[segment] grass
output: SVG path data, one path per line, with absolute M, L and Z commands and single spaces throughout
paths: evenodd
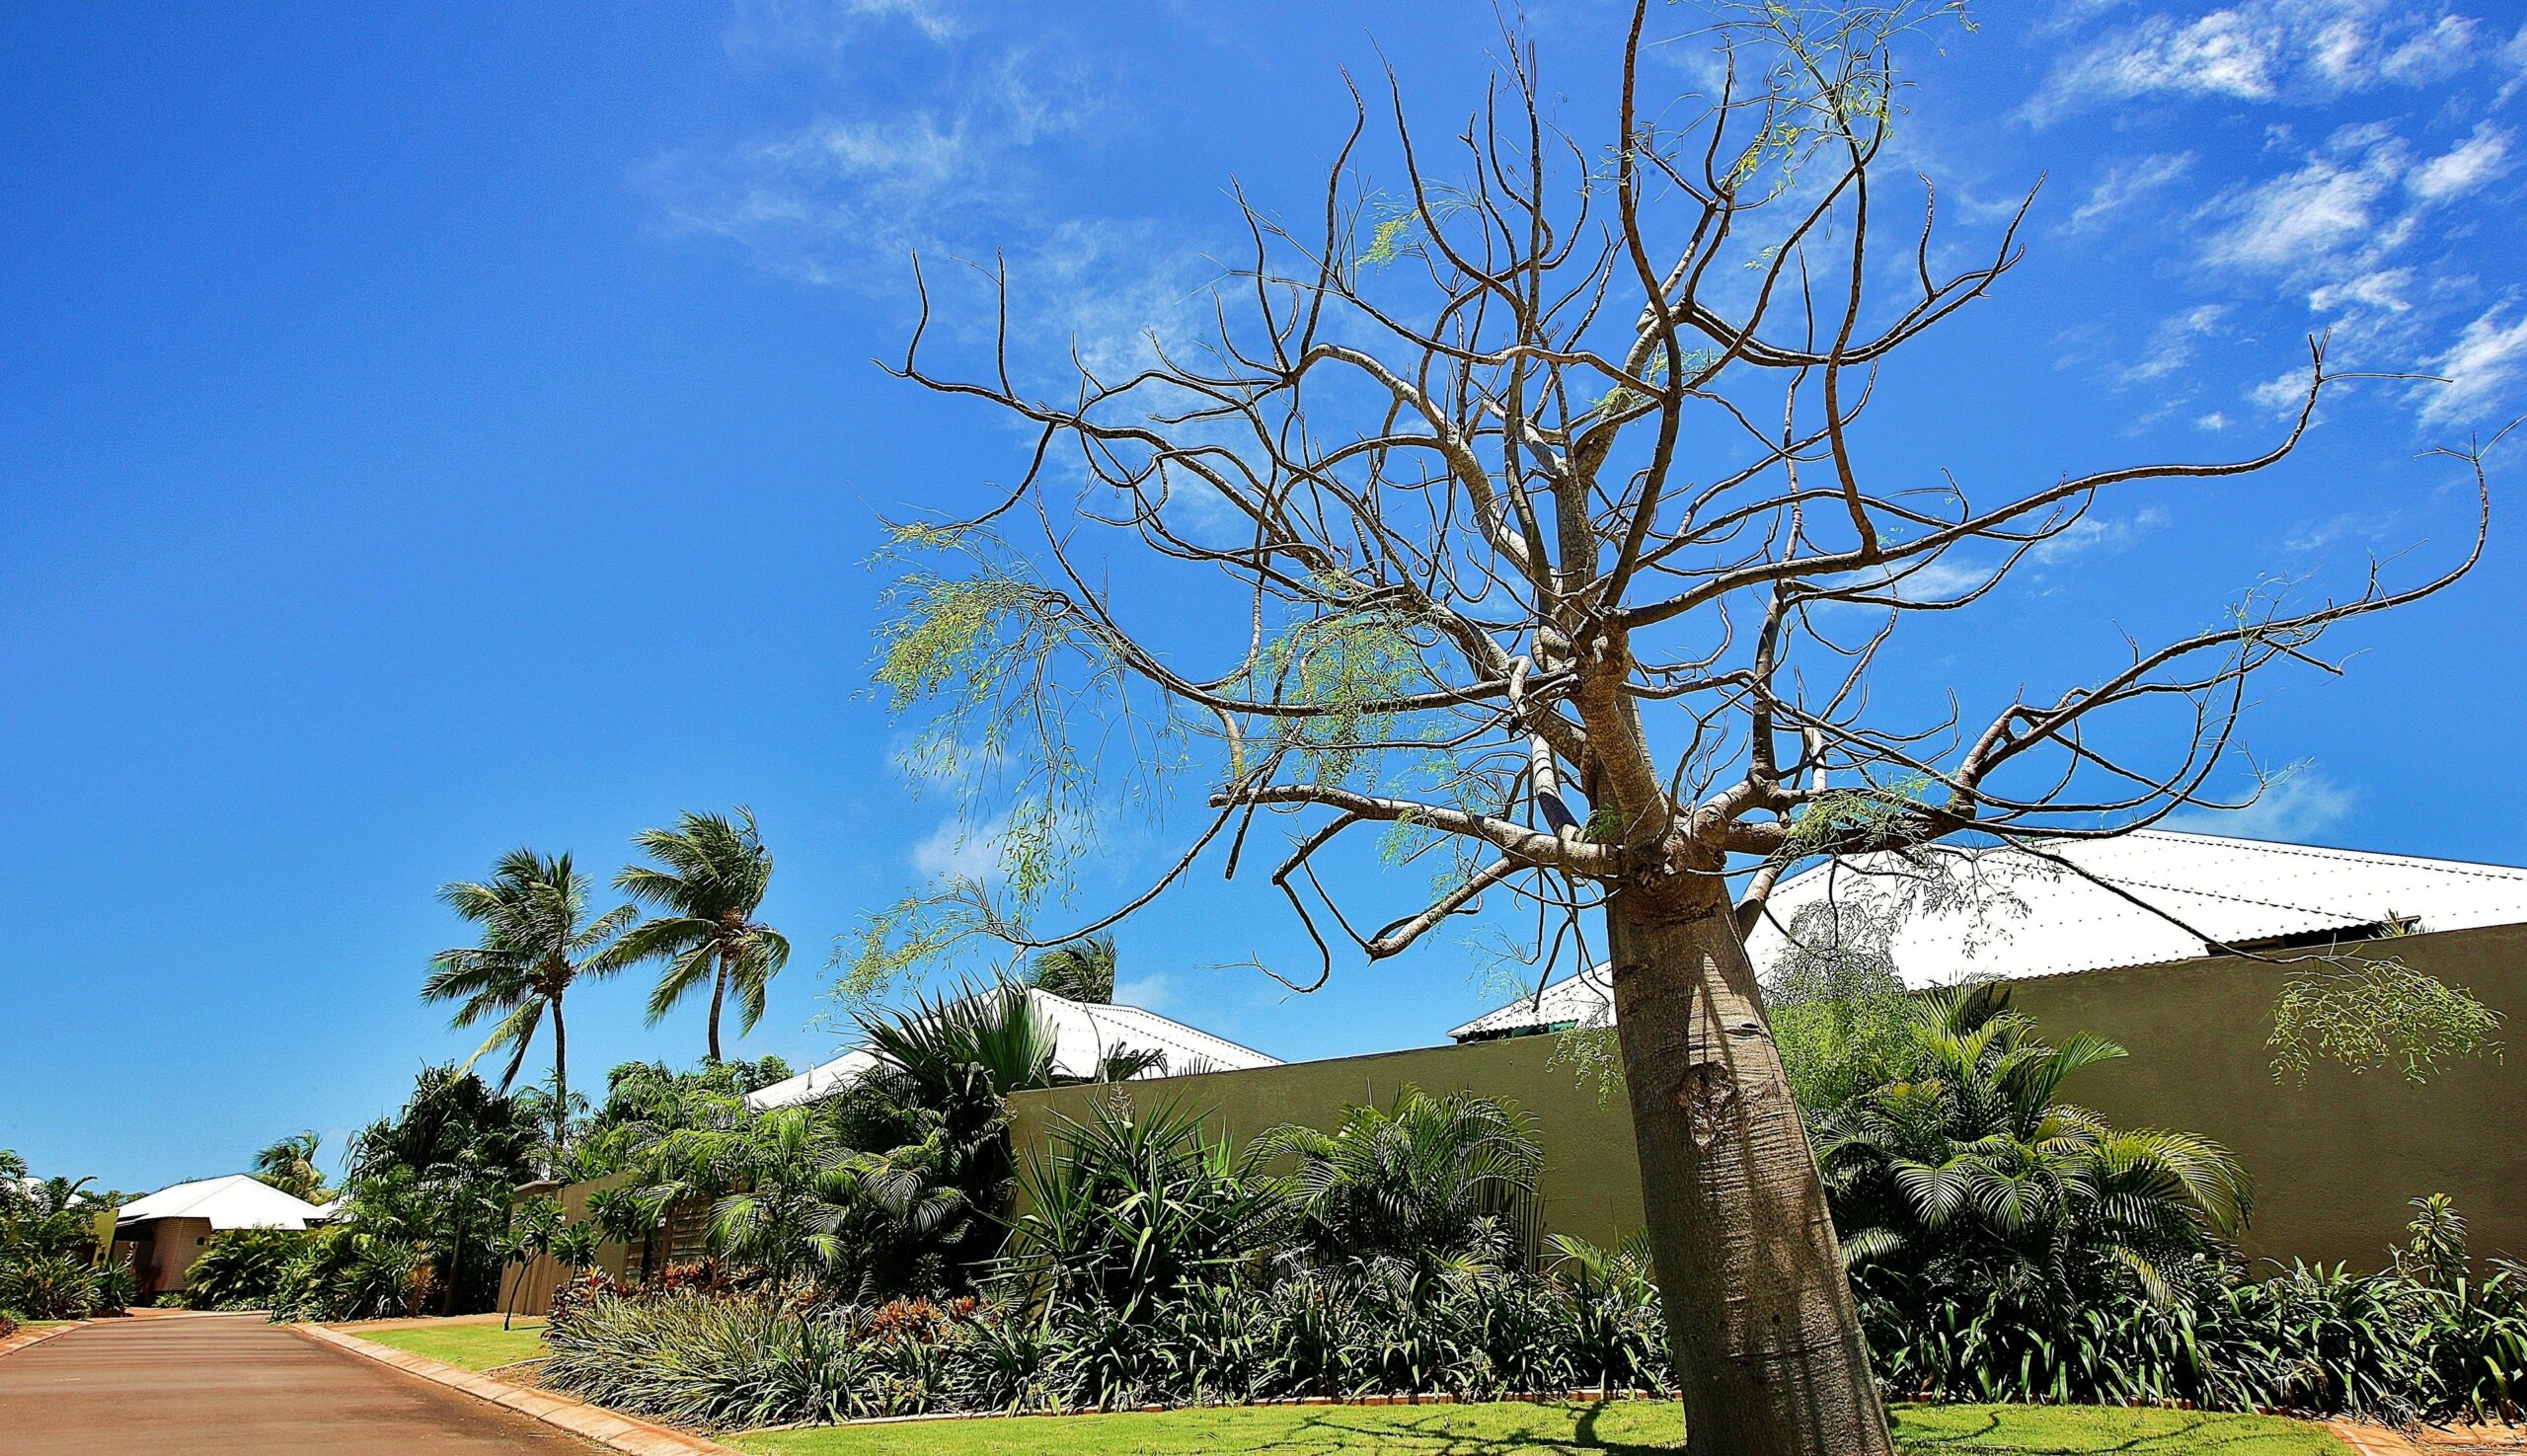
M 421 1325 L 374 1331 L 353 1327 L 347 1332 L 369 1341 L 469 1369 L 484 1370 L 542 1357 L 546 1352 L 540 1338 L 542 1320 L 520 1321 L 514 1330 L 503 1331 L 498 1323 L 434 1326 Z
M 1224 1408 L 1081 1417 L 935 1421 L 759 1431 L 721 1438 L 728 1445 L 765 1456 L 1348 1456 L 1352 1453 L 1417 1453 L 1421 1456 L 1556 1456 L 1586 1451 L 1647 1456 L 1684 1449 L 1674 1405 L 1645 1401 L 1602 1404 Z M 1897 1443 L 1907 1456 L 2346 1456 L 2341 1444 L 2318 1427 L 2280 1418 L 2166 1411 L 2009 1406 L 1904 1408 L 1895 1413 Z

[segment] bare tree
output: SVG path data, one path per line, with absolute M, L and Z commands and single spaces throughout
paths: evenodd
M 969 379 L 932 366 L 930 289 L 900 375 L 993 407 L 1033 435 L 1023 475 L 978 518 L 900 527 L 901 544 L 950 564 L 910 568 L 896 589 L 879 675 L 901 707 L 929 714 L 917 765 L 990 805 L 998 880 L 959 879 L 875 918 L 850 973 L 864 982 L 979 933 L 1032 949 L 1110 926 L 1215 854 L 1233 877 L 1263 826 L 1288 824 L 1290 846 L 1269 874 L 1324 956 L 1292 984 L 1321 985 L 1341 956 L 1392 958 L 1461 913 L 1533 921 L 1540 950 L 1581 954 L 1601 918 L 1654 1256 L 1695 1451 L 1886 1453 L 1890 1446 L 1827 1207 L 1741 939 L 1784 870 L 1811 857 L 2121 833 L 2207 799 L 2255 678 L 2286 663 L 2315 664 L 2331 628 L 2439 590 L 2474 562 L 2399 586 L 2373 569 L 2356 595 L 2310 601 L 2261 587 L 2203 630 L 2131 650 L 2064 689 L 1908 722 L 1871 698 L 1901 627 L 1972 609 L 2101 500 L 2150 482 L 2234 483 L 2287 457 L 2340 379 L 2318 340 L 2295 424 L 2253 456 L 2071 474 L 1995 499 L 1868 469 L 1853 431 L 1896 351 L 1988 291 L 2014 267 L 2032 192 L 1976 262 L 1947 276 L 1927 182 L 1897 215 L 1878 164 L 1898 115 L 1894 50 L 1927 8 L 1873 6 L 1820 19 L 1751 7 L 1708 34 L 1726 68 L 1713 95 L 1647 107 L 1640 91 L 1648 3 L 1633 12 L 1610 133 L 1596 150 L 1550 122 L 1533 50 L 1513 38 L 1479 114 L 1435 150 L 1393 104 L 1394 193 L 1363 182 L 1365 107 L 1304 226 L 1245 204 L 1253 252 L 1215 292 L 1199 346 L 1152 345 L 1145 367 L 1101 371 L 1074 352 L 1076 383 L 1048 393 L 1023 383 L 1001 269 L 996 361 Z M 1038 936 L 1030 924 L 1099 821 L 1181 767 L 1210 777 L 1209 814 L 1157 882 L 1093 923 Z M 1391 853 L 1440 867 L 1433 897 L 1381 926 L 1336 900 L 1316 869 L 1338 839 L 1380 826 Z M 1101 542 L 1131 553 L 1118 582 Z

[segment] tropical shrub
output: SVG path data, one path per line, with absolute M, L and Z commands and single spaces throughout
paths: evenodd
M 214 1232 L 187 1273 L 186 1303 L 190 1308 L 227 1310 L 269 1309 L 277 1299 L 288 1267 L 310 1242 L 308 1233 L 279 1229 L 228 1229 Z
M 272 1319 L 319 1321 L 413 1316 L 429 1309 L 440 1290 L 433 1252 L 421 1244 L 379 1228 L 354 1222 L 329 1225 L 309 1233 L 305 1247 L 284 1266 L 271 1299 Z
M 1138 1111 L 1122 1101 L 1094 1102 L 1085 1120 L 1056 1116 L 1044 1155 L 1030 1158 L 1020 1174 L 1025 1211 L 1013 1222 L 1006 1264 L 1022 1303 L 1034 1307 L 1101 1306 L 1131 1313 L 1192 1281 L 1224 1277 L 1238 1264 L 1267 1258 L 1285 1221 L 1286 1203 L 1280 1186 L 1261 1173 L 1254 1157 L 1233 1152 L 1226 1138 L 1205 1132 L 1202 1114 L 1175 1102 Z
M 1258 1286 L 1235 1280 L 1183 1282 L 1162 1299 L 1062 1303 L 1040 1310 L 898 1301 L 877 1306 L 807 1306 L 763 1294 L 727 1298 L 596 1295 L 565 1327 L 547 1330 L 553 1354 L 541 1374 L 547 1386 L 620 1410 L 710 1427 L 949 1412 L 1009 1412 L 1236 1402 L 1296 1396 L 1451 1392 L 1474 1398 L 1578 1389 L 1665 1390 L 1670 1382 L 1652 1295 L 1520 1274 L 1399 1302 L 1386 1286 L 1345 1284 L 1313 1272 Z
M 1293 1217 L 1290 1256 L 1314 1267 L 1340 1270 L 1402 1289 L 1420 1289 L 1439 1282 L 1461 1285 L 1497 1273 L 1523 1259 L 1519 1212 L 1543 1167 L 1543 1154 L 1531 1117 L 1468 1091 L 1435 1098 L 1408 1087 L 1388 1111 L 1354 1106 L 1332 1131 L 1292 1125 L 1274 1127 L 1258 1139 L 1256 1152 L 1264 1159 L 1286 1157 L 1296 1165 L 1286 1185 Z
M 14 1152 L 0 1148 L 0 1314 L 32 1319 L 83 1318 L 98 1311 L 123 1308 L 133 1296 L 128 1271 L 93 1262 L 94 1219 L 114 1202 L 90 1191 L 88 1179 L 30 1179 L 25 1163 Z

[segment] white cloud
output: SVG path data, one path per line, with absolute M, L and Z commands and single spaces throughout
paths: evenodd
M 2205 304 L 2162 321 L 2155 330 L 2140 358 L 2119 371 L 2119 379 L 2128 385 L 2162 379 L 2191 361 L 2198 339 L 2219 335 L 2228 308 L 2220 304 Z
M 2343 512 L 2325 519 L 2303 522 L 2289 531 L 2282 543 L 2284 550 L 2299 553 L 2319 551 L 2339 541 L 2354 539 L 2374 539 L 2384 535 L 2401 520 L 2401 513 L 2394 510 L 2369 512 Z
M 2029 553 L 2029 558 L 2041 566 L 2056 566 L 2091 551 L 2119 549 L 2141 535 L 2166 525 L 2170 518 L 2165 508 L 2151 504 L 2126 517 L 2106 517 L 2091 515 L 2083 517 L 2061 533 L 2035 546 Z
M 932 42 L 945 42 L 964 34 L 968 27 L 953 0 L 737 0 L 729 26 L 723 35 L 723 44 L 733 54 L 754 52 L 778 56 L 831 55 L 846 48 L 875 25 L 900 21 L 909 31 Z
M 2214 411 L 2195 418 L 2194 423 L 2197 428 L 2214 432 L 2225 430 L 2231 422 L 2223 412 Z
M 1172 977 L 1165 972 L 1155 972 L 1144 976 L 1118 980 L 1113 991 L 1114 1003 L 1164 1014 L 1176 1004 L 1177 988 Z
M 2387 85 L 2420 86 L 2464 70 L 2485 55 L 2476 22 L 2458 15 L 2421 13 L 2418 7 L 2385 0 L 2241 0 L 2192 18 L 2158 13 L 2107 22 L 2082 33 L 2024 113 L 2040 125 L 2094 103 L 2161 96 L 2267 103 L 2313 102 Z
M 2449 382 L 2421 386 L 2420 420 L 2424 425 L 2443 425 L 2467 422 L 2490 415 L 2514 395 L 2510 387 L 2527 365 L 2527 314 L 2505 325 L 2498 321 L 2505 305 L 2489 310 L 2470 323 L 2455 345 L 2433 361 L 2434 371 Z
M 2406 296 L 2415 275 L 2410 267 L 2372 270 L 2344 280 L 2320 285 L 2308 294 L 2309 307 L 2316 312 L 2338 312 L 2354 306 L 2362 306 L 2392 313 L 2406 312 L 2412 307 Z
M 2456 145 L 2452 150 L 2415 168 L 2405 181 L 2409 191 L 2427 201 L 2441 201 L 2456 197 L 2505 174 L 2510 169 L 2509 154 L 2510 133 L 2486 121 L 2478 123 L 2470 137 Z
M 936 880 L 952 877 L 988 883 L 998 873 L 998 842 L 1007 823 L 1006 816 L 984 824 L 970 824 L 958 815 L 943 819 L 930 834 L 913 844 L 909 857 L 913 869 L 925 879 Z
M 2194 154 L 2189 152 L 2150 155 L 2115 164 L 2074 211 L 2067 226 L 2075 232 L 2117 213 L 2183 177 L 2193 164 Z
M 2356 807 L 2358 790 L 2336 784 L 2317 769 L 2303 767 L 2275 776 L 2253 804 L 2236 810 L 2191 810 L 2169 817 L 2167 828 L 2287 842 L 2308 840 L 2340 823 Z
M 2305 371 L 2293 370 L 2249 388 L 2246 392 L 2247 399 L 2259 410 L 2278 416 L 2295 417 L 2303 406 L 2311 383 L 2311 375 Z
M 2296 273 L 2322 268 L 2336 268 L 2391 243 L 2388 229 L 2382 229 L 2375 209 L 2401 177 L 2405 152 L 2399 140 L 2364 127 L 2339 132 L 2326 153 L 2312 157 L 2303 167 L 2214 203 L 2208 213 L 2230 219 L 2205 245 L 2205 258 L 2216 265 Z

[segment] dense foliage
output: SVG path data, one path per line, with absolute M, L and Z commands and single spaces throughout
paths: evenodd
M 313 1234 L 294 1230 L 242 1228 L 214 1231 L 187 1272 L 185 1294 L 186 1307 L 209 1310 L 270 1309 L 277 1303 L 291 1264 L 308 1250 Z
M 880 1166 L 853 1138 L 920 1109 L 934 1159 L 957 1130 L 998 1134 L 994 1117 L 970 1117 L 1049 1062 L 1023 1021 L 943 1018 L 954 1053 L 928 1059 L 899 1048 L 866 1093 L 752 1116 L 737 1106 L 711 1134 L 750 1149 L 721 1175 L 752 1185 L 719 1200 L 714 1246 L 727 1264 L 701 1287 L 642 1290 L 593 1278 L 571 1296 L 547 1378 L 577 1395 L 673 1419 L 724 1425 L 956 1410 L 1024 1410 L 1422 1391 L 1478 1396 L 1595 1387 L 1664 1390 L 1672 1377 L 1645 1253 L 1534 1238 L 1532 1193 L 1542 1155 L 1525 1117 L 1478 1096 L 1406 1093 L 1387 1108 L 1351 1108 L 1333 1129 L 1278 1127 L 1241 1149 L 1211 1129 L 1199 1110 L 1100 1097 L 1009 1175 L 1017 1210 L 1005 1226 L 979 1215 L 992 1182 L 957 1185 L 938 1160 L 894 1175 L 964 1221 L 900 1219 L 888 1244 L 854 1222 L 881 1204 L 844 1174 Z M 2517 1414 L 2527 1385 L 2527 1267 L 2468 1258 L 2462 1217 L 2442 1199 L 2421 1200 L 2411 1243 L 2375 1273 L 2301 1266 L 2251 1279 L 2230 1240 L 2253 1210 L 2249 1182 L 2224 1149 L 2182 1132 L 2117 1128 L 2060 1096 L 2071 1078 L 2122 1049 L 2086 1037 L 2049 1044 L 1996 986 L 1913 999 L 1865 985 L 1868 967 L 1839 967 L 1783 1018 L 1816 1054 L 1799 1071 L 1881 1381 L 1896 1396 L 1991 1401 L 2166 1402 L 2406 1418 Z
M 548 1152 L 544 1136 L 555 1120 L 548 1101 L 534 1092 L 502 1096 L 472 1073 L 452 1067 L 424 1067 L 405 1108 L 355 1135 L 342 1209 L 333 1222 L 307 1234 L 270 1294 L 278 1318 L 338 1319 L 490 1310 L 497 1297 L 512 1188 L 535 1178 Z
M 91 1190 L 89 1179 L 32 1178 L 24 1161 L 10 1150 L 0 1148 L 0 1324 L 13 1325 L 19 1319 L 83 1318 L 94 1313 L 121 1309 L 134 1297 L 129 1272 L 121 1265 L 95 1261 L 95 1219 L 118 1200 Z

